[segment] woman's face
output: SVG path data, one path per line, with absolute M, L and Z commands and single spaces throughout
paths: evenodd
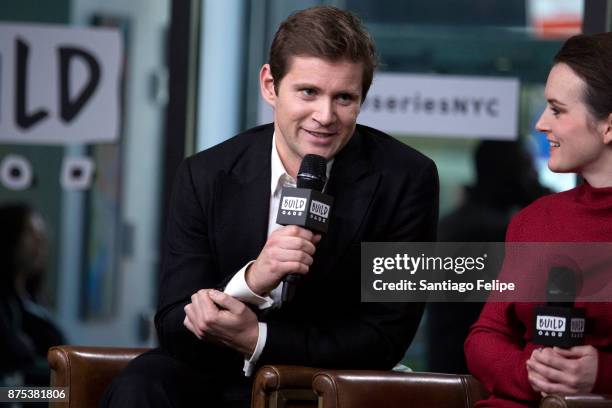
M 609 173 L 611 164 L 610 130 L 608 120 L 596 120 L 589 111 L 584 101 L 586 84 L 567 64 L 557 63 L 550 71 L 545 90 L 545 96 L 547 100 L 547 106 L 536 124 L 536 129 L 546 134 L 550 150 L 550 158 L 547 166 L 554 172 L 576 172 L 582 174 L 589 182 L 588 175 L 599 175 Z

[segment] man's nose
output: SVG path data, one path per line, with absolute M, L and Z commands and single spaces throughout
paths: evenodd
M 315 112 L 313 116 L 314 120 L 323 126 L 327 126 L 335 122 L 336 115 L 334 105 L 332 100 L 323 99 L 318 102 Z

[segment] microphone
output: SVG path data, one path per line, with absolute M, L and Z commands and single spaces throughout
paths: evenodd
M 567 267 L 555 266 L 549 270 L 547 285 L 547 305 L 535 308 L 534 331 L 534 343 L 549 346 L 555 346 L 563 348 L 569 348 L 583 344 L 584 339 L 586 318 L 584 309 L 573 307 L 577 292 L 576 277 L 575 271 Z
M 281 225 L 295 225 L 303 227 L 317 233 L 327 233 L 331 209 L 334 198 L 322 192 L 327 180 L 326 173 L 326 158 L 313 154 L 306 154 L 303 159 L 297 175 L 297 187 L 283 187 L 276 222 Z M 287 274 L 283 279 L 282 302 L 289 302 L 295 294 L 296 286 L 301 279 L 301 274 Z

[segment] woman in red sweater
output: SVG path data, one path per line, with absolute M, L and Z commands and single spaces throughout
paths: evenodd
M 612 32 L 593 35 L 579 35 L 569 39 L 555 57 L 546 85 L 545 94 L 548 104 L 535 127 L 546 134 L 550 147 L 549 168 L 555 172 L 575 172 L 582 176 L 584 182 L 575 189 L 541 198 L 515 216 L 508 228 L 506 240 L 510 242 L 612 242 Z M 477 407 L 519 407 L 533 405 L 545 394 L 612 393 L 612 303 L 576 303 L 577 307 L 585 307 L 588 327 L 584 345 L 566 349 L 543 347 L 533 343 L 534 303 L 491 303 L 486 304 L 478 320 L 472 327 L 465 344 L 465 353 L 469 369 L 485 386 L 491 394 L 489 400 L 478 402 Z

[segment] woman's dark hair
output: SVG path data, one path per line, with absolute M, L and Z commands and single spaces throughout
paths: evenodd
M 595 34 L 583 34 L 574 36 L 568 39 L 554 58 L 554 63 L 563 63 L 569 66 L 586 84 L 584 100 L 590 111 L 597 120 L 607 118 L 612 111 L 612 32 Z
M 0 224 L 1 228 L 0 237 L 0 292 L 4 293 L 13 292 L 15 289 L 15 281 L 19 266 L 18 255 L 20 246 L 22 242 L 27 223 L 33 213 L 33 209 L 25 204 L 9 204 L 0 206 Z

